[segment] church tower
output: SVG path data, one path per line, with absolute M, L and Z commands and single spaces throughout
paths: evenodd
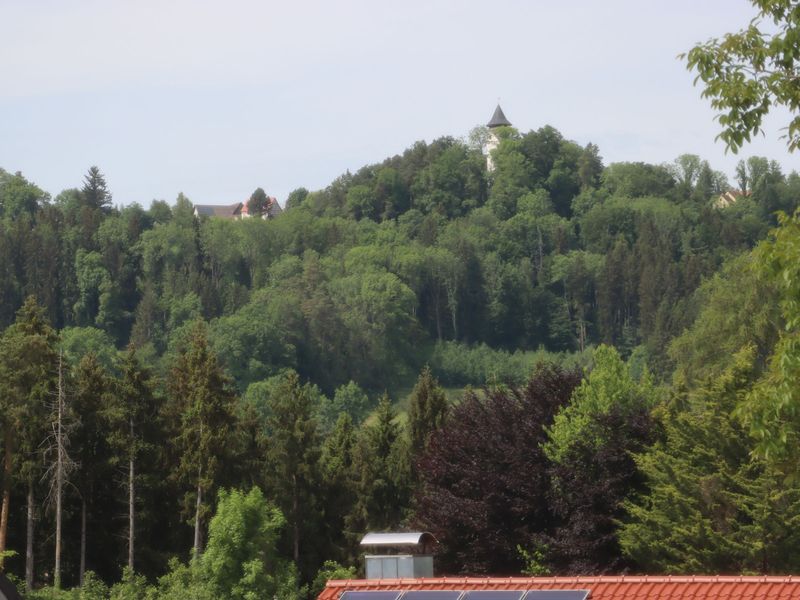
M 491 172 L 494 170 L 494 165 L 492 160 L 491 153 L 499 144 L 496 128 L 506 126 L 511 126 L 511 124 L 505 116 L 499 104 L 498 104 L 491 119 L 487 124 L 489 131 L 489 137 L 486 144 L 487 160 L 487 170 Z

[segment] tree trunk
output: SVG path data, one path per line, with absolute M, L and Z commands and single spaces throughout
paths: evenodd
M 437 336 L 437 341 L 442 341 L 442 332 L 440 310 L 440 293 L 437 288 L 437 291 L 434 295 L 435 318 L 436 322 Z
M 200 517 L 200 513 L 202 501 L 202 487 L 200 481 L 200 470 L 198 476 L 196 507 L 194 531 L 194 550 L 195 558 L 199 558 L 201 551 Z
M 456 284 L 450 285 L 448 284 L 446 288 L 447 298 L 447 302 L 451 315 L 451 321 L 453 332 L 453 340 L 458 342 L 457 313 L 458 309 L 457 286 Z
M 541 228 L 537 223 L 538 243 L 537 280 L 537 283 L 539 283 L 542 276 L 543 268 L 543 241 Z
M 586 334 L 586 323 L 582 318 L 579 322 L 579 343 L 580 351 L 583 352 L 585 351 Z
M 135 531 L 135 480 L 135 465 L 133 453 L 131 453 L 129 460 L 129 499 L 129 513 L 128 552 L 128 566 L 133 572 L 134 566 L 134 553 Z M 131 436 L 133 433 L 133 422 L 131 419 Z
M 87 503 L 85 498 L 82 498 L 81 503 L 81 523 L 80 546 L 79 580 L 79 586 L 83 588 L 85 570 L 86 568 L 86 550 L 87 538 L 86 534 L 87 514 Z
M 26 590 L 30 591 L 33 585 L 34 575 L 34 523 L 35 509 L 34 486 L 32 477 L 28 482 L 27 503 L 26 543 L 25 579 L 26 585 Z
M 55 588 L 60 590 L 61 580 L 61 555 L 62 533 L 62 497 L 64 478 L 64 471 L 63 424 L 64 393 L 63 382 L 63 371 L 62 356 L 60 352 L 59 357 L 58 382 L 57 415 L 57 426 L 56 447 L 57 455 L 56 478 L 56 493 L 55 497 L 56 507 L 55 515 L 56 521 L 54 577 L 53 582 Z
M 11 428 L 7 427 L 5 432 L 4 441 L 4 467 L 3 486 L 2 505 L 0 508 L 0 572 L 3 568 L 3 564 L 2 553 L 6 551 L 8 522 L 10 501 L 11 483 L 13 472 L 13 434 Z
M 300 540 L 299 521 L 300 517 L 299 512 L 299 506 L 296 475 L 292 475 L 293 489 L 293 498 L 292 496 L 293 508 L 293 557 L 295 564 L 299 566 L 299 552 Z

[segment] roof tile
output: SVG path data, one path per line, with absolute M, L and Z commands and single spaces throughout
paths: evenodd
M 317 600 L 337 600 L 342 591 L 405 590 L 430 590 L 437 589 L 474 590 L 529 589 L 591 589 L 591 600 L 669 600 L 673 599 L 716 600 L 800 599 L 800 579 L 789 576 L 631 576 L 579 576 L 581 577 L 488 578 L 446 577 L 440 578 L 387 580 L 330 580 Z

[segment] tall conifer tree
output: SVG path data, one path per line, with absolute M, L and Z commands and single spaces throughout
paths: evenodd
M 267 479 L 277 504 L 286 517 L 291 534 L 293 559 L 302 572 L 311 573 L 301 565 L 301 539 L 313 539 L 313 528 L 319 524 L 318 489 L 321 484 L 319 471 L 320 443 L 309 385 L 302 385 L 296 372 L 290 371 L 281 381 L 269 398 L 270 413 L 266 423 L 269 436 L 267 444 Z M 302 551 L 306 558 L 314 552 L 310 545 Z
M 433 377 L 430 367 L 426 365 L 418 378 L 411 397 L 408 413 L 409 432 L 411 445 L 411 451 L 414 456 L 418 456 L 424 451 L 430 434 L 441 427 L 447 414 L 447 399 L 443 389 L 439 385 L 438 381 Z
M 800 535 L 796 524 L 800 521 L 800 490 L 753 453 L 756 443 L 734 415 L 734 409 L 754 379 L 754 351 L 751 345 L 735 355 L 729 368 L 721 375 L 707 381 L 691 394 L 678 397 L 665 421 L 665 439 L 636 460 L 647 481 L 648 492 L 626 502 L 627 517 L 620 533 L 620 541 L 626 556 L 648 572 L 702 573 L 713 572 L 792 572 L 800 562 Z
M 42 442 L 46 435 L 45 417 L 47 396 L 53 389 L 57 367 L 56 334 L 45 318 L 42 309 L 31 295 L 17 314 L 16 322 L 6 330 L 0 340 L 0 420 L 2 424 L 4 451 L 2 504 L 0 508 L 0 556 L 6 549 L 7 533 L 10 509 L 11 491 L 16 475 L 21 474 L 27 482 L 28 521 L 27 534 L 28 540 L 26 556 L 26 581 L 30 586 L 33 577 L 32 530 L 34 505 L 33 486 L 41 464 L 38 454 Z M 22 473 L 14 472 L 18 456 L 21 460 Z
M 110 439 L 111 443 L 116 449 L 119 462 L 124 463 L 127 473 L 126 479 L 128 524 L 127 525 L 127 567 L 133 571 L 135 564 L 136 514 L 137 483 L 140 478 L 140 462 L 153 448 L 159 435 L 158 408 L 149 371 L 140 364 L 133 347 L 129 347 L 120 365 L 121 375 L 117 382 L 115 397 L 109 408 L 109 415 L 112 425 Z
M 323 478 L 323 487 L 325 495 L 324 514 L 324 523 L 330 548 L 331 559 L 344 563 L 351 563 L 356 561 L 357 537 L 347 530 L 345 525 L 347 516 L 353 509 L 355 501 L 355 485 L 353 463 L 353 455 L 357 438 L 352 419 L 348 413 L 341 412 L 333 429 L 327 437 L 323 445 L 321 459 L 321 471 Z
M 401 427 L 396 420 L 396 414 L 388 395 L 384 394 L 379 402 L 376 414 L 376 421 L 362 430 L 354 452 L 354 467 L 356 474 L 357 501 L 348 522 L 348 528 L 353 531 L 384 530 L 395 528 L 399 525 L 407 509 L 409 499 L 407 449 Z
M 109 191 L 104 177 L 97 166 L 92 166 L 85 177 L 83 187 L 81 191 L 85 204 L 92 209 L 101 210 L 106 210 L 111 206 L 112 197 Z
M 216 356 L 209 346 L 205 323 L 198 321 L 192 332 L 188 345 L 178 356 L 173 365 L 168 383 L 169 404 L 168 408 L 169 416 L 176 427 L 173 433 L 172 443 L 174 454 L 173 478 L 187 490 L 184 496 L 184 509 L 191 513 L 190 505 L 194 502 L 194 536 L 193 547 L 196 556 L 202 552 L 202 526 L 208 511 L 209 496 L 216 486 L 224 459 L 228 453 L 235 423 L 234 411 L 235 395 L 231 381 L 219 364 Z
M 110 377 L 93 352 L 88 352 L 80 361 L 73 373 L 74 391 L 73 407 L 78 419 L 73 436 L 74 455 L 78 465 L 76 481 L 81 500 L 81 527 L 79 577 L 79 584 L 83 584 L 86 565 L 88 512 L 94 500 L 96 482 L 107 473 L 109 452 L 106 440 L 107 428 L 103 413 L 105 405 L 108 401 L 111 384 Z

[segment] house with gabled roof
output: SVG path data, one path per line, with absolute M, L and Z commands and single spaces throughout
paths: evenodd
M 365 554 L 366 579 L 329 580 L 316 600 L 678 600 L 733 600 L 800 599 L 800 577 L 786 576 L 627 576 L 507 577 L 434 577 L 432 561 L 436 540 L 430 533 L 420 532 L 399 533 L 367 533 L 360 544 L 382 554 Z
M 621 576 L 534 577 L 487 578 L 465 577 L 443 577 L 439 578 L 360 580 L 329 580 L 317 600 L 646 600 L 763 600 L 800 599 L 800 577 L 792 576 Z
M 211 217 L 235 220 L 249 218 L 252 216 L 249 212 L 246 202 L 239 202 L 231 205 L 194 205 L 194 214 L 196 218 L 205 217 Z M 262 217 L 264 219 L 270 219 L 282 214 L 283 210 L 275 197 L 267 197 L 267 207 Z
M 733 205 L 742 197 L 750 197 L 751 193 L 750 191 L 730 190 L 719 195 L 719 197 L 714 201 L 713 206 L 719 209 L 726 208 Z

